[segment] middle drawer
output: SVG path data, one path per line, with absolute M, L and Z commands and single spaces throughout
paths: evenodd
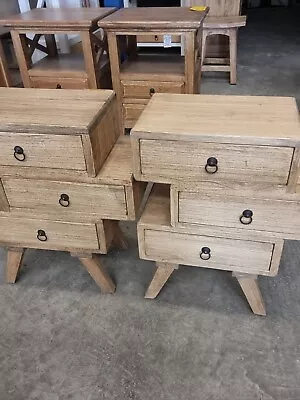
M 206 225 L 239 229 L 250 231 L 263 231 L 276 233 L 290 239 L 300 239 L 300 227 L 294 222 L 300 219 L 300 197 L 295 195 L 293 200 L 277 199 L 273 198 L 269 199 L 260 198 L 253 193 L 252 197 L 232 196 L 207 194 L 203 191 L 199 192 L 180 190 L 176 188 L 171 188 L 171 222 L 173 226 L 198 225 Z
M 87 220 L 96 222 L 100 219 L 113 219 L 122 220 L 127 219 L 127 206 L 124 186 L 120 185 L 89 184 L 36 180 L 6 178 L 2 180 L 7 199 L 12 210 L 19 209 L 33 210 L 37 213 L 49 214 L 49 218 L 55 216 L 55 219 L 83 221 Z
M 137 98 L 150 99 L 154 93 L 184 93 L 184 82 L 159 82 L 137 81 L 121 81 L 122 86 L 123 96 L 126 98 Z

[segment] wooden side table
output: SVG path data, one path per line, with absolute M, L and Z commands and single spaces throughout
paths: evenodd
M 109 61 L 107 53 L 107 44 L 105 36 L 94 35 L 98 29 L 97 22 L 102 18 L 114 12 L 115 8 L 77 8 L 55 9 L 39 8 L 0 20 L 0 25 L 10 28 L 16 54 L 24 87 L 84 89 L 109 88 L 111 84 Z M 58 54 L 55 33 L 79 33 L 82 44 L 82 54 Z M 35 50 L 43 52 L 46 56 L 36 63 L 32 62 L 32 56 Z M 44 37 L 44 43 L 39 43 L 42 36 Z M 34 34 L 33 38 L 29 37 L 30 32 Z
M 155 7 L 151 8 L 131 8 L 121 9 L 98 22 L 99 26 L 107 32 L 112 76 L 113 87 L 117 94 L 120 106 L 120 111 L 126 128 L 131 128 L 138 118 L 153 94 L 157 92 L 186 93 L 198 93 L 201 73 L 201 45 L 203 21 L 208 11 L 196 12 L 183 7 Z M 183 35 L 185 46 L 185 52 L 184 57 L 166 52 L 158 56 L 138 54 L 136 40 L 136 36 L 148 36 L 150 34 L 164 37 L 165 45 L 173 35 Z M 122 36 L 126 36 L 127 52 L 122 51 Z M 125 62 L 120 62 L 121 58 L 125 58 Z

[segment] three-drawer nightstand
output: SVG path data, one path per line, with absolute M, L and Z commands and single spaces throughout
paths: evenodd
M 85 91 L 77 90 L 56 91 L 44 89 L 24 89 L 2 88 L 0 94 L 0 245 L 8 247 L 7 282 L 15 282 L 25 248 L 32 248 L 69 251 L 80 259 L 103 292 L 114 292 L 115 286 L 104 270 L 95 253 L 105 254 L 112 244 L 126 248 L 126 243 L 118 224 L 118 220 L 134 220 L 136 211 L 139 205 L 144 185 L 134 181 L 132 173 L 131 151 L 129 138 L 120 135 L 120 126 L 116 111 L 117 107 L 114 91 Z
M 254 313 L 264 315 L 265 308 L 257 282 L 257 275 L 274 276 L 278 270 L 284 239 L 300 239 L 300 232 L 297 222 L 300 218 L 300 130 L 297 106 L 294 98 L 233 96 L 200 96 L 157 94 L 151 100 L 133 130 L 131 136 L 134 161 L 134 175 L 137 180 L 155 182 L 162 185 L 155 185 L 138 225 L 139 249 L 141 258 L 157 261 L 157 270 L 146 294 L 148 298 L 156 297 L 172 272 L 180 264 L 232 271 L 237 278 Z

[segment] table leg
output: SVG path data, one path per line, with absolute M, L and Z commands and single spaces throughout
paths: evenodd
M 152 299 L 156 298 L 164 285 L 175 269 L 179 267 L 175 264 L 164 263 L 160 263 L 156 262 L 157 269 L 147 290 L 145 296 L 145 298 Z
M 264 303 L 257 279 L 257 276 L 250 275 L 244 274 L 232 274 L 235 276 L 239 283 L 248 302 L 254 314 L 265 316 L 266 312 Z
M 22 261 L 24 253 L 25 248 L 9 248 L 8 251 L 7 255 L 6 276 L 6 282 L 9 283 L 15 283 L 16 281 L 18 272 L 21 266 Z

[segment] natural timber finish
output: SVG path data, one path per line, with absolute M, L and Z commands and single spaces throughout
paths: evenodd
M 138 7 L 121 9 L 98 22 L 99 26 L 107 32 L 113 87 L 116 92 L 119 103 L 119 112 L 122 117 L 125 128 L 132 128 L 152 95 L 158 92 L 185 93 L 199 93 L 201 70 L 201 43 L 203 22 L 209 9 L 202 12 L 194 12 L 185 7 L 154 7 L 148 8 Z M 149 37 L 149 34 L 161 37 L 178 35 L 182 37 L 185 43 L 184 57 L 171 55 L 167 53 L 155 56 L 139 54 L 136 45 L 136 35 L 140 38 Z M 119 55 L 124 54 L 123 41 L 119 38 L 126 36 L 127 46 L 125 50 L 128 56 L 124 63 Z
M 111 81 L 106 36 L 95 33 L 98 29 L 97 22 L 101 19 L 114 12 L 115 8 L 37 8 L 27 12 L 7 17 L 0 20 L 0 24 L 10 29 L 24 87 L 50 88 L 61 89 L 85 89 L 111 88 Z M 55 35 L 62 32 L 79 33 L 82 46 L 82 55 L 66 54 L 62 55 L 58 54 Z M 46 56 L 40 61 L 33 63 L 32 55 L 36 49 L 42 51 Z M 33 39 L 29 34 L 34 33 Z M 44 41 L 39 40 L 44 36 Z
M 156 298 L 167 281 L 173 272 L 179 266 L 167 263 L 156 263 L 157 268 L 154 275 L 152 280 L 146 291 L 145 298 L 152 299 Z
M 91 256 L 94 254 L 106 254 L 113 245 L 121 249 L 127 249 L 127 242 L 119 226 L 119 220 L 135 220 L 142 201 L 145 184 L 133 180 L 130 138 L 120 134 L 120 126 L 115 95 L 112 91 L 56 91 L 44 89 L 23 89 L 1 88 L 0 105 L 2 109 L 0 120 L 0 246 L 9 247 L 7 269 L 7 282 L 14 282 L 21 262 L 23 249 L 28 248 L 67 251 L 76 254 L 103 292 L 112 293 L 116 287 L 103 269 L 99 260 Z M 32 109 L 32 103 L 36 108 Z
M 237 278 L 254 314 L 265 315 L 265 308 L 257 281 L 259 275 L 272 277 L 277 275 L 285 239 L 300 240 L 300 232 L 298 228 L 300 197 L 300 160 L 299 152 L 300 128 L 298 110 L 294 98 L 255 96 L 201 96 L 185 94 L 166 94 L 155 94 L 146 107 L 131 133 L 131 140 L 135 179 L 155 183 L 138 224 L 138 241 L 140 258 L 158 263 L 157 271 L 148 289 L 149 297 L 154 298 L 159 293 L 171 272 L 171 266 L 182 264 L 186 265 L 232 271 Z M 168 273 L 160 267 L 164 265 L 170 266 Z
M 239 274 L 232 274 L 237 279 L 244 294 L 254 314 L 265 316 L 266 314 L 265 305 L 262 296 L 261 292 L 258 285 L 257 276 L 251 276 Z
M 12 85 L 10 73 L 9 71 L 5 53 L 3 47 L 1 39 L 1 30 L 0 32 L 0 87 L 9 87 Z

